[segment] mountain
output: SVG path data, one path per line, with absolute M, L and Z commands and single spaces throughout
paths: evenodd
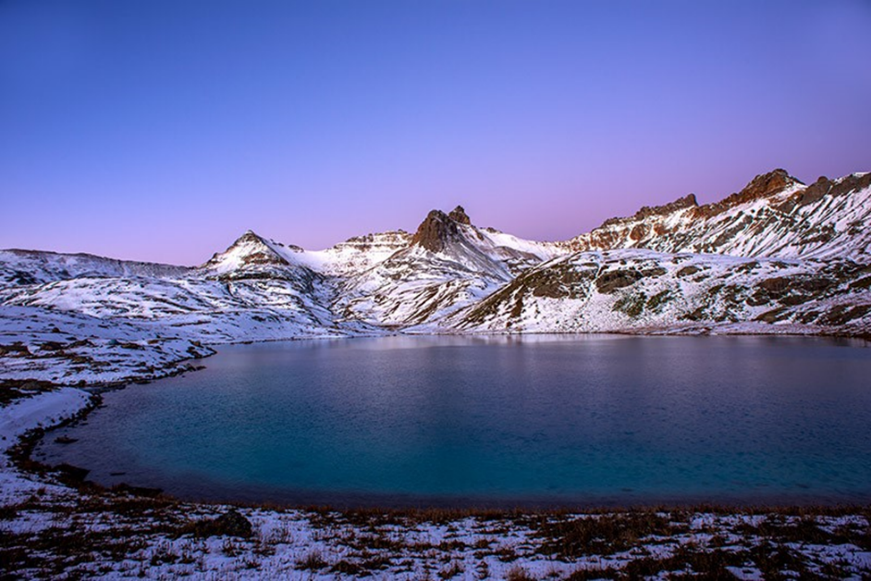
M 0 251 L 0 288 L 22 285 L 30 285 L 77 278 L 97 278 L 135 276 L 144 276 L 158 278 L 165 278 L 182 276 L 191 271 L 191 268 L 161 264 L 118 260 L 81 253 L 77 254 L 65 254 L 28 250 L 10 249 Z
M 864 335 L 871 329 L 871 264 L 840 258 L 825 261 L 724 256 L 700 254 L 670 254 L 638 249 L 575 252 L 528 270 L 487 298 L 451 316 L 446 326 L 464 331 L 559 332 L 690 332 L 801 333 Z
M 730 332 L 871 335 L 871 173 L 858 173 L 832 180 L 823 177 L 808 186 L 780 169 L 755 177 L 746 187 L 716 203 L 699 205 L 693 193 L 661 206 L 642 208 L 632 216 L 607 220 L 600 227 L 564 242 L 535 242 L 475 225 L 463 208 L 431 211 L 412 234 L 401 230 L 357 236 L 325 250 L 311 251 L 277 242 L 249 231 L 200 266 L 194 268 L 24 250 L 0 250 L 0 379 L 33 377 L 59 382 L 134 379 L 169 372 L 186 357 L 207 352 L 207 345 L 251 341 L 389 333 L 598 332 L 689 333 Z M 115 328 L 119 345 L 109 345 Z
M 846 255 L 858 260 L 871 260 L 871 232 L 867 227 L 871 213 L 871 173 L 857 173 L 835 180 L 822 177 L 808 187 L 781 169 L 755 177 L 742 191 L 715 203 L 699 206 L 694 195 L 690 194 L 664 206 L 645 207 L 631 217 L 610 219 L 594 230 L 571 239 L 568 244 L 572 250 L 602 250 L 622 248 L 642 248 L 664 252 L 687 252 L 741 256 L 764 256 L 788 258 L 822 258 Z
M 796 333 L 867 334 L 871 328 L 871 231 L 868 227 L 871 210 L 871 174 L 853 174 L 837 180 L 820 179 L 809 187 L 780 169 L 756 177 L 742 190 L 716 203 L 700 206 L 692 193 L 664 206 L 644 207 L 631 217 L 610 219 L 599 227 L 566 242 L 574 252 L 528 270 L 484 300 L 452 315 L 444 326 L 470 332 L 495 331 L 531 332 L 672 331 L 789 332 Z
M 479 300 L 511 280 L 519 272 L 555 255 L 555 245 L 523 240 L 492 229 L 484 229 L 474 226 L 463 208 L 459 206 L 448 214 L 438 210 L 432 210 L 420 225 L 408 244 L 371 268 L 351 276 L 343 285 L 333 308 L 345 320 L 360 320 L 371 324 L 398 327 L 420 324 L 436 320 L 459 308 Z

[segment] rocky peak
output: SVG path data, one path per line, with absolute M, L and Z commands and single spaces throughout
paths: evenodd
M 656 215 L 667 215 L 686 208 L 698 206 L 695 194 L 691 193 L 672 202 L 663 205 L 651 207 L 644 206 L 635 214 L 635 218 L 643 218 Z
M 216 254 L 206 263 L 205 267 L 216 267 L 223 268 L 270 264 L 275 265 L 285 265 L 289 264 L 285 259 L 272 249 L 268 242 L 253 231 L 249 229 L 222 253 Z
M 699 207 L 695 212 L 696 217 L 707 218 L 725 211 L 735 206 L 776 195 L 793 186 L 803 184 L 799 180 L 790 175 L 783 169 L 776 169 L 770 172 L 758 175 L 739 192 L 733 194 L 718 202 Z
M 459 229 L 458 222 L 439 210 L 432 210 L 418 228 L 412 239 L 412 245 L 417 245 L 433 252 L 438 252 L 444 249 L 448 242 L 459 235 Z
M 797 183 L 798 180 L 789 175 L 784 169 L 775 169 L 774 171 L 756 176 L 739 194 L 752 199 L 768 196 L 781 191 Z
M 871 186 L 871 173 L 864 174 L 852 174 L 837 180 L 831 180 L 824 176 L 820 177 L 813 183 L 780 206 L 780 211 L 790 212 L 797 206 L 802 206 L 815 203 L 827 195 L 835 197 L 854 191 L 865 189 Z
M 601 227 L 618 225 L 633 221 L 638 221 L 653 216 L 665 216 L 686 208 L 697 207 L 698 205 L 695 194 L 691 193 L 672 202 L 663 205 L 650 207 L 646 206 L 642 207 L 637 213 L 628 218 L 617 217 L 606 220 Z
M 448 215 L 449 218 L 461 224 L 468 225 L 472 224 L 469 217 L 462 206 L 458 205 Z
M 795 178 L 791 176 L 783 169 L 776 169 L 765 174 L 758 175 L 746 186 L 741 191 L 726 198 L 724 202 L 731 204 L 745 203 L 762 198 L 769 197 L 782 191 L 800 182 Z
M 251 229 L 247 229 L 245 233 L 238 238 L 230 247 L 249 244 L 265 244 L 265 241 Z

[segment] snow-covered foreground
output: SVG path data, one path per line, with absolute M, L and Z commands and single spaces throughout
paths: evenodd
M 325 508 L 291 509 L 182 503 L 146 490 L 125 489 L 105 490 L 83 482 L 74 470 L 50 470 L 27 461 L 26 443 L 13 447 L 18 438 L 63 421 L 86 409 L 92 398 L 81 389 L 61 388 L 14 400 L 0 414 L 3 459 L 0 465 L 0 565 L 3 573 L 21 578 L 138 577 L 167 579 L 182 576 L 212 579 L 302 579 L 370 576 L 395 579 L 564 579 L 699 575 L 759 579 L 779 575 L 802 577 L 863 577 L 871 575 L 871 509 L 778 509 L 733 511 L 721 509 L 634 510 L 584 513 L 444 510 L 397 511 L 383 510 L 335 511 Z M 10 450 L 18 463 L 9 462 Z

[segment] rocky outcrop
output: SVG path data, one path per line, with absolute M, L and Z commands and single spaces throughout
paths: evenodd
M 734 207 L 763 198 L 767 198 L 783 192 L 787 189 L 797 185 L 802 185 L 802 182 L 790 175 L 783 169 L 777 169 L 770 172 L 758 175 L 738 193 L 734 193 L 719 202 L 701 206 L 694 212 L 694 216 L 700 218 L 709 218 Z
M 250 521 L 235 509 L 231 509 L 223 515 L 210 519 L 195 520 L 189 523 L 184 530 L 193 534 L 193 536 L 200 538 L 207 538 L 215 536 L 228 536 L 244 538 L 248 538 L 252 536 L 253 532 L 253 527 Z
M 681 329 L 705 332 L 723 325 L 747 325 L 735 328 L 741 332 L 776 332 L 775 323 L 819 333 L 862 335 L 867 332 L 871 310 L 867 289 L 871 286 L 871 266 L 844 259 L 828 261 L 790 261 L 702 255 L 679 255 L 631 249 L 602 252 L 579 252 L 532 268 L 479 302 L 449 316 L 450 326 L 467 331 L 556 332 L 605 332 L 635 330 L 652 331 Z
M 450 241 L 460 236 L 459 225 L 471 225 L 470 220 L 462 206 L 457 206 L 449 215 L 439 210 L 432 210 L 418 228 L 412 239 L 411 243 L 433 252 L 440 252 L 447 246 Z
M 410 236 L 406 231 L 401 230 L 391 231 L 380 233 L 371 233 L 364 235 L 352 237 L 347 240 L 332 247 L 333 251 L 337 252 L 345 250 L 364 252 L 384 250 L 394 251 L 405 247 L 409 244 Z
M 854 174 L 835 180 L 821 178 L 808 187 L 781 168 L 757 176 L 740 191 L 718 202 L 699 206 L 692 194 L 665 205 L 643 208 L 630 217 L 608 219 L 600 227 L 563 243 L 572 251 L 642 248 L 663 252 L 686 252 L 743 256 L 778 256 L 788 258 L 826 258 L 834 256 L 850 255 L 854 257 L 871 256 L 871 236 L 864 227 L 870 216 L 868 204 L 871 174 Z
M 469 217 L 462 206 L 458 205 L 457 207 L 448 214 L 448 217 L 458 223 L 466 225 L 472 225 Z
M 649 207 L 645 206 L 643 207 L 631 217 L 627 218 L 611 218 L 605 221 L 602 226 L 614 225 L 634 221 L 642 220 L 649 217 L 656 216 L 665 216 L 684 209 L 698 206 L 695 194 L 691 193 L 673 202 L 658 206 Z
M 835 197 L 841 196 L 852 191 L 868 188 L 871 184 L 871 173 L 852 174 L 838 180 L 830 180 L 824 176 L 819 177 L 814 183 L 795 195 L 778 207 L 780 211 L 787 213 L 791 212 L 796 208 L 815 203 L 827 195 Z

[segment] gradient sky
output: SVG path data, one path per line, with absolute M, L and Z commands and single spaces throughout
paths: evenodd
M 185 264 L 201 263 L 249 228 L 276 240 L 318 250 L 354 235 L 399 228 L 413 230 L 429 210 L 463 204 L 475 223 L 535 239 L 565 239 L 590 229 L 607 219 L 695 192 L 702 202 L 713 201 L 741 188 L 755 175 L 781 166 L 804 181 L 871 169 L 871 3 L 866 0 L 731 2 L 445 0 L 389 2 L 370 0 L 285 2 L 0 0 L 0 248 L 32 248 Z

